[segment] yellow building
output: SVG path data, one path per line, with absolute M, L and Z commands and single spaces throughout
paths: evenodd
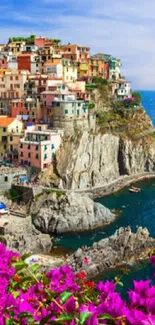
M 18 54 L 22 52 L 23 52 L 24 48 L 24 45 L 27 43 L 23 41 L 17 41 L 15 42 L 13 41 L 11 42 L 7 45 L 8 49 L 8 51 L 12 53 L 13 54 Z
M 88 76 L 89 68 L 89 64 L 87 63 L 80 63 L 78 69 L 78 77 L 80 78 Z
M 78 77 L 78 66 L 76 64 L 68 62 L 65 62 L 63 65 L 63 81 L 67 83 L 69 82 L 76 81 Z
M 7 157 L 11 158 L 10 156 L 12 152 L 12 157 L 13 159 L 15 154 L 17 157 L 18 151 L 18 145 L 20 137 L 23 135 L 24 130 L 23 126 L 23 122 L 20 121 L 15 118 L 4 116 L 0 116 L 0 159 L 4 159 L 2 158 Z

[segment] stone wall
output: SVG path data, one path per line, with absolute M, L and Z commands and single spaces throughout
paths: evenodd
M 0 169 L 0 192 L 3 192 L 8 190 L 11 189 L 12 184 L 16 177 L 21 176 L 26 176 L 27 174 L 26 170 L 24 168 L 23 170 L 16 168 L 2 168 L 4 169 Z

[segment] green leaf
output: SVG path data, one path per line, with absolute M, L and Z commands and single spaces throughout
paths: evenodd
M 97 319 L 100 319 L 98 320 L 111 319 L 109 320 L 114 320 L 114 318 L 109 314 L 105 313 Z
M 24 261 L 31 256 L 30 254 L 26 253 L 27 254 L 24 254 L 21 256 L 21 260 Z
M 20 271 L 21 270 L 26 267 L 27 267 L 27 265 L 24 261 L 20 261 L 16 263 L 15 266 L 16 272 Z
M 40 265 L 38 264 L 34 264 L 31 268 L 33 272 L 35 272 L 39 269 Z
M 15 299 L 20 295 L 20 292 L 16 291 L 12 292 L 12 293 Z
M 63 321 L 67 322 L 71 321 L 73 317 L 69 315 L 65 314 L 62 314 L 62 315 L 55 320 L 55 321 L 59 323 L 60 322 L 65 322 Z
M 23 318 L 32 318 L 32 314 L 27 312 L 23 312 L 18 315 L 18 316 L 20 319 Z
M 13 320 L 11 319 L 6 318 L 5 320 L 5 324 L 8 325 L 12 325 L 13 324 Z
M 70 292 L 65 291 L 65 292 L 60 295 L 60 301 L 63 305 L 72 295 L 72 293 Z
M 80 325 L 82 325 L 88 320 L 92 313 L 90 312 L 81 312 L 80 315 Z
M 124 286 L 122 282 L 118 282 L 119 285 L 123 287 Z

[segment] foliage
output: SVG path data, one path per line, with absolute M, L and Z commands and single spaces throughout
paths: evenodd
M 137 104 L 139 104 L 140 106 L 141 102 L 141 94 L 138 92 L 133 92 L 133 94 L 132 95 Z
M 96 284 L 92 281 L 87 281 L 86 272 L 81 270 L 79 274 L 75 274 L 69 266 L 62 266 L 58 269 L 56 268 L 50 271 L 46 274 L 39 272 L 39 264 L 34 264 L 30 266 L 25 262 L 28 255 L 20 257 L 17 253 L 7 250 L 5 246 L 0 243 L 0 325 L 47 325 L 51 324 L 56 325 L 97 325 L 101 324 L 122 325 L 147 325 L 155 323 L 155 310 L 154 306 L 155 296 L 155 287 L 151 285 L 151 281 L 134 281 L 134 289 L 128 292 L 128 302 L 124 301 L 116 290 L 117 284 L 122 285 L 118 278 L 115 283 L 107 281 Z M 152 265 L 155 265 L 155 255 L 150 258 Z
M 29 43 L 34 43 L 36 35 L 31 35 L 28 37 L 10 37 L 9 39 L 9 43 L 12 42 L 18 42 L 22 41 L 31 44 Z
M 100 85 L 108 85 L 108 80 L 106 79 L 101 78 L 103 77 L 93 77 L 93 78 L 92 82 L 96 84 L 97 86 Z
M 56 193 L 57 198 L 58 198 L 66 194 L 64 191 L 57 190 L 51 189 L 47 189 L 46 192 L 47 194 Z
M 47 41 L 57 43 L 55 44 L 60 45 L 61 44 L 61 40 L 60 39 L 56 39 L 48 38 Z
M 12 188 L 8 191 L 6 192 L 5 193 L 5 194 L 7 198 L 13 200 L 11 201 L 16 202 L 19 195 L 16 189 Z
M 95 104 L 93 103 L 89 103 L 88 106 L 89 111 L 90 110 L 94 108 L 95 108 Z

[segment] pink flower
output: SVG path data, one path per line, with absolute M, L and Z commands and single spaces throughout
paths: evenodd
M 89 264 L 90 262 L 88 258 L 86 256 L 83 261 L 85 265 L 86 264 Z

